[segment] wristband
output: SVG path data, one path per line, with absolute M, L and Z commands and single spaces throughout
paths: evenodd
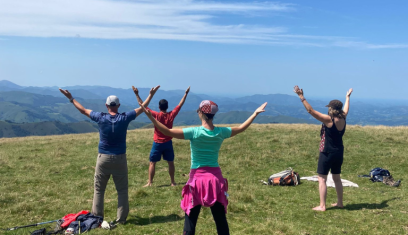
M 300 99 L 303 104 L 303 101 L 307 100 L 304 98 L 302 98 Z
M 72 103 L 74 102 L 72 101 L 76 98 L 73 97 L 68 100 Z

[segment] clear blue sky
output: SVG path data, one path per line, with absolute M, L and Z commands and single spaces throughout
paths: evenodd
M 305 96 L 324 97 L 345 95 L 348 88 L 354 88 L 354 98 L 408 99 L 404 90 L 408 85 L 408 1 L 385 2 L 372 0 L 346 1 L 287 1 L 283 2 L 249 1 L 139 0 L 45 0 L 41 1 L 23 0 L 0 0 L 0 80 L 8 80 L 23 86 L 103 85 L 124 88 L 134 85 L 140 87 L 150 87 L 160 84 L 164 90 L 183 89 L 190 85 L 195 93 L 238 95 L 282 93 L 291 95 L 294 84 L 304 88 Z

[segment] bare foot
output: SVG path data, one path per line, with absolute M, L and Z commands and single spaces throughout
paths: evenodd
M 336 203 L 332 203 L 334 204 L 330 204 L 334 207 L 344 208 L 344 205 Z
M 151 184 L 150 182 L 148 183 L 142 187 L 148 187 L 152 186 L 152 182 Z
M 172 185 L 170 186 L 174 186 L 178 185 L 174 182 L 170 184 Z
M 318 206 L 311 209 L 314 209 L 312 210 L 319 211 L 324 211 L 327 209 L 324 207 Z

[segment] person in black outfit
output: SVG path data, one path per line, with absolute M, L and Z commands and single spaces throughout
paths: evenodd
M 350 96 L 353 90 L 354 89 L 349 89 L 346 96 L 346 101 L 343 109 L 343 103 L 338 100 L 333 100 L 325 107 L 328 107 L 328 115 L 319 112 L 313 109 L 303 96 L 303 89 L 301 89 L 297 86 L 294 86 L 294 92 L 298 95 L 306 109 L 313 117 L 322 122 L 321 133 L 321 139 L 319 147 L 320 152 L 317 171 L 318 175 L 319 183 L 320 205 L 313 208 L 313 210 L 320 211 L 326 211 L 326 203 L 327 189 L 326 182 L 329 171 L 331 171 L 337 194 L 337 203 L 331 205 L 343 208 L 343 188 L 340 176 L 343 160 L 344 148 L 342 138 L 345 132 L 346 126 L 346 119 L 349 109 Z

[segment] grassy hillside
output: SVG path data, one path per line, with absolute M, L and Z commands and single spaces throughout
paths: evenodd
M 358 184 L 360 188 L 344 188 L 345 209 L 328 208 L 327 212 L 315 212 L 310 209 L 319 204 L 318 183 L 306 181 L 296 187 L 273 187 L 261 185 L 258 181 L 291 166 L 303 176 L 315 175 L 318 157 L 319 125 L 291 124 L 254 124 L 244 133 L 225 141 L 221 149 L 219 162 L 225 176 L 229 181 L 229 203 L 227 216 L 232 234 L 408 234 L 407 214 L 408 210 L 407 190 L 404 177 L 408 168 L 407 154 L 408 148 L 408 127 L 372 127 L 348 126 L 344 137 L 345 147 L 345 157 L 342 176 Z M 0 139 L 0 226 L 4 228 L 57 219 L 69 213 L 75 213 L 84 209 L 91 209 L 93 193 L 93 177 L 97 151 L 98 137 L 97 133 L 70 135 Z M 99 229 L 93 231 L 89 234 L 182 234 L 184 212 L 180 208 L 181 190 L 188 178 L 190 162 L 189 141 L 174 140 L 177 187 L 171 187 L 167 171 L 167 164 L 162 161 L 157 164 L 154 186 L 150 188 L 141 188 L 147 181 L 148 157 L 152 142 L 153 129 L 139 129 L 128 132 L 128 155 L 130 210 L 127 224 L 119 227 L 110 232 Z M 366 174 L 374 167 L 388 168 L 396 179 L 402 179 L 401 187 L 393 188 L 380 183 L 371 183 L 367 178 L 358 178 L 357 174 Z M 116 215 L 117 195 L 112 181 L 110 181 L 105 196 L 105 220 L 114 220 Z M 197 228 L 197 234 L 215 234 L 215 227 L 210 210 L 205 207 L 201 212 Z M 336 201 L 335 189 L 328 188 L 328 204 Z M 6 234 L 28 234 L 33 228 L 4 233 Z
M 6 120 L 17 123 L 37 122 L 48 121 L 75 122 L 87 120 L 87 118 L 78 112 L 74 106 L 58 91 L 57 87 L 21 87 L 7 81 L 0 81 L 0 120 Z M 268 102 L 268 107 L 260 123 L 317 123 L 306 111 L 297 96 L 277 94 L 261 95 L 255 95 L 238 98 L 215 97 L 192 92 L 188 96 L 181 112 L 194 113 L 202 100 L 207 99 L 213 100 L 219 105 L 220 113 L 229 113 L 228 123 L 239 123 L 244 112 L 252 112 L 264 102 Z M 404 101 L 389 102 L 389 101 L 364 103 L 353 99 L 351 100 L 349 124 L 360 125 L 380 125 L 395 126 L 408 125 L 408 103 Z M 121 102 L 120 112 L 129 111 L 137 106 L 136 99 L 131 89 L 124 89 L 96 86 L 75 86 L 73 87 L 66 87 L 81 104 L 88 109 L 106 112 L 104 103 L 107 96 L 114 94 L 119 95 Z M 177 105 L 184 94 L 184 90 L 175 90 L 167 91 L 160 89 L 150 103 L 150 108 L 158 110 L 158 101 L 164 98 L 169 101 L 169 111 Z M 310 104 L 319 112 L 326 113 L 328 108 L 324 107 L 330 100 L 309 100 Z M 195 125 L 189 116 L 182 120 L 179 116 L 177 125 Z M 143 99 L 148 96 L 149 89 L 140 87 L 140 95 Z
M 0 138 L 5 137 L 15 137 L 34 136 L 38 136 L 55 135 L 83 133 L 95 132 L 99 132 L 98 126 L 96 123 L 88 121 L 77 122 L 73 123 L 51 122 L 20 123 L 15 123 L 0 121 Z M 147 123 L 132 122 L 127 129 L 134 129 L 142 127 L 147 125 Z
M 98 132 L 98 125 L 77 111 L 73 109 L 73 115 L 81 116 L 81 118 L 86 118 L 86 121 L 64 123 L 60 121 L 44 121 L 40 119 L 30 123 L 16 123 L 9 121 L 0 121 L 0 137 L 13 137 L 36 136 L 71 134 L 81 133 Z M 235 123 L 243 123 L 253 112 L 237 111 L 232 111 L 234 112 L 220 113 L 215 117 L 215 121 L 222 124 Z M 266 116 L 262 115 L 254 121 L 257 123 L 314 123 L 310 120 L 300 119 L 287 116 Z M 199 125 L 201 122 L 195 111 L 188 111 L 186 112 L 180 112 L 173 123 L 176 125 Z M 136 120 L 131 122 L 128 129 L 130 130 L 152 125 L 151 123 L 145 115 L 139 115 Z M 34 118 L 39 116 L 31 112 L 25 111 L 24 113 L 24 117 Z M 45 114 L 46 118 L 52 114 Z

